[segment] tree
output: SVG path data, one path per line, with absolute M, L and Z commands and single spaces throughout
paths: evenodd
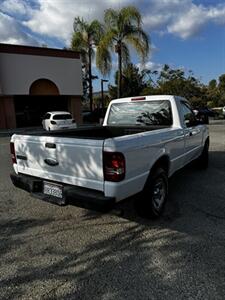
M 97 20 L 95 20 L 90 23 L 86 22 L 85 20 L 79 17 L 75 17 L 73 26 L 74 30 L 71 43 L 71 48 L 75 51 L 79 51 L 81 54 L 81 58 L 83 65 L 84 70 L 83 71 L 84 75 L 83 77 L 87 84 L 88 80 L 89 95 L 90 103 L 90 109 L 92 112 L 93 100 L 93 94 L 92 81 L 93 77 L 92 72 L 92 61 L 94 57 L 95 53 L 94 48 L 98 45 L 101 38 L 103 34 L 103 27 L 101 23 Z
M 217 83 L 216 79 L 213 79 L 209 82 L 208 87 L 210 90 L 213 90 L 217 88 Z
M 149 51 L 149 38 L 147 34 L 143 31 L 142 26 L 142 18 L 140 13 L 137 8 L 131 6 L 127 6 L 118 11 L 111 9 L 106 9 L 104 17 L 106 31 L 97 49 L 96 64 L 100 71 L 105 75 L 110 72 L 111 68 L 111 55 L 110 51 L 114 50 L 117 55 L 118 59 L 118 74 L 117 72 L 118 80 L 118 88 L 117 97 L 120 98 L 122 89 L 122 68 L 127 66 L 130 61 L 130 55 L 128 45 L 131 45 L 136 51 L 143 62 L 147 58 Z
M 225 74 L 222 74 L 219 78 L 219 82 L 218 87 L 220 91 L 225 93 Z
M 146 78 L 148 74 L 149 71 L 145 70 L 140 71 L 139 68 L 134 65 L 134 64 L 130 63 L 124 68 L 123 73 L 122 88 L 122 92 L 121 97 L 127 97 L 140 95 L 142 93 L 143 89 L 147 87 L 147 83 Z M 109 93 L 111 98 L 114 99 L 117 97 L 118 83 L 118 70 L 115 74 L 115 86 L 110 85 L 109 88 Z
M 158 85 L 157 92 L 159 94 L 166 94 L 177 95 L 182 96 L 186 98 L 191 102 L 194 107 L 205 106 L 207 102 L 206 91 L 205 86 L 201 84 L 199 80 L 194 77 L 192 73 L 186 76 L 184 70 L 180 69 L 171 69 L 168 65 L 164 65 L 162 70 L 157 81 Z
M 208 83 L 207 90 L 207 106 L 213 107 L 217 107 L 219 105 L 220 97 L 221 97 L 220 92 L 217 83 L 218 82 L 214 79 L 213 79 Z
M 207 104 L 211 107 L 215 107 L 224 106 L 225 104 L 225 74 L 222 74 L 219 78 L 218 85 L 216 79 L 212 79 L 209 83 L 207 87 Z
M 222 74 L 219 78 L 218 88 L 219 92 L 219 95 L 218 106 L 223 106 L 225 103 L 225 74 Z

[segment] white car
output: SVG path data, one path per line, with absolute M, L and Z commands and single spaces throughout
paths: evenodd
M 222 110 L 223 116 L 225 119 L 225 105 Z
M 42 124 L 44 129 L 48 131 L 57 130 L 68 129 L 77 128 L 75 121 L 70 113 L 65 111 L 54 111 L 52 112 L 47 112 L 44 116 L 42 120 Z

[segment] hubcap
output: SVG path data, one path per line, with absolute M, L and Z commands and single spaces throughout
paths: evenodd
M 158 211 L 162 206 L 164 202 L 166 195 L 166 185 L 163 179 L 162 178 L 158 178 L 160 179 L 156 180 L 153 190 L 153 193 L 152 200 L 154 208 Z

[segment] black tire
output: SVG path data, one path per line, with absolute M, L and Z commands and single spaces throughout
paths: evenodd
M 141 215 L 149 218 L 154 219 L 158 218 L 162 214 L 166 201 L 168 197 L 168 177 L 166 171 L 162 168 L 158 168 L 153 170 L 149 176 L 149 177 L 141 194 L 140 193 L 140 197 L 138 205 L 138 210 Z
M 209 160 L 209 140 L 207 139 L 204 146 L 203 150 L 201 154 L 197 160 L 197 166 L 201 169 L 206 169 L 208 168 Z

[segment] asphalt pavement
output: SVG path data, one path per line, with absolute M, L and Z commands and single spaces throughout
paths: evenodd
M 33 198 L 27 193 L 13 187 L 8 175 L 12 171 L 9 153 L 9 137 L 0 137 L 0 299 L 117 299 L 174 299 L 225 299 L 225 121 L 210 125 L 211 144 L 210 149 L 210 165 L 207 171 L 201 171 L 192 165 L 175 174 L 170 180 L 170 197 L 163 217 L 156 221 L 147 220 L 139 217 L 133 206 L 134 200 L 118 205 L 114 211 L 104 214 L 72 206 L 60 207 Z

